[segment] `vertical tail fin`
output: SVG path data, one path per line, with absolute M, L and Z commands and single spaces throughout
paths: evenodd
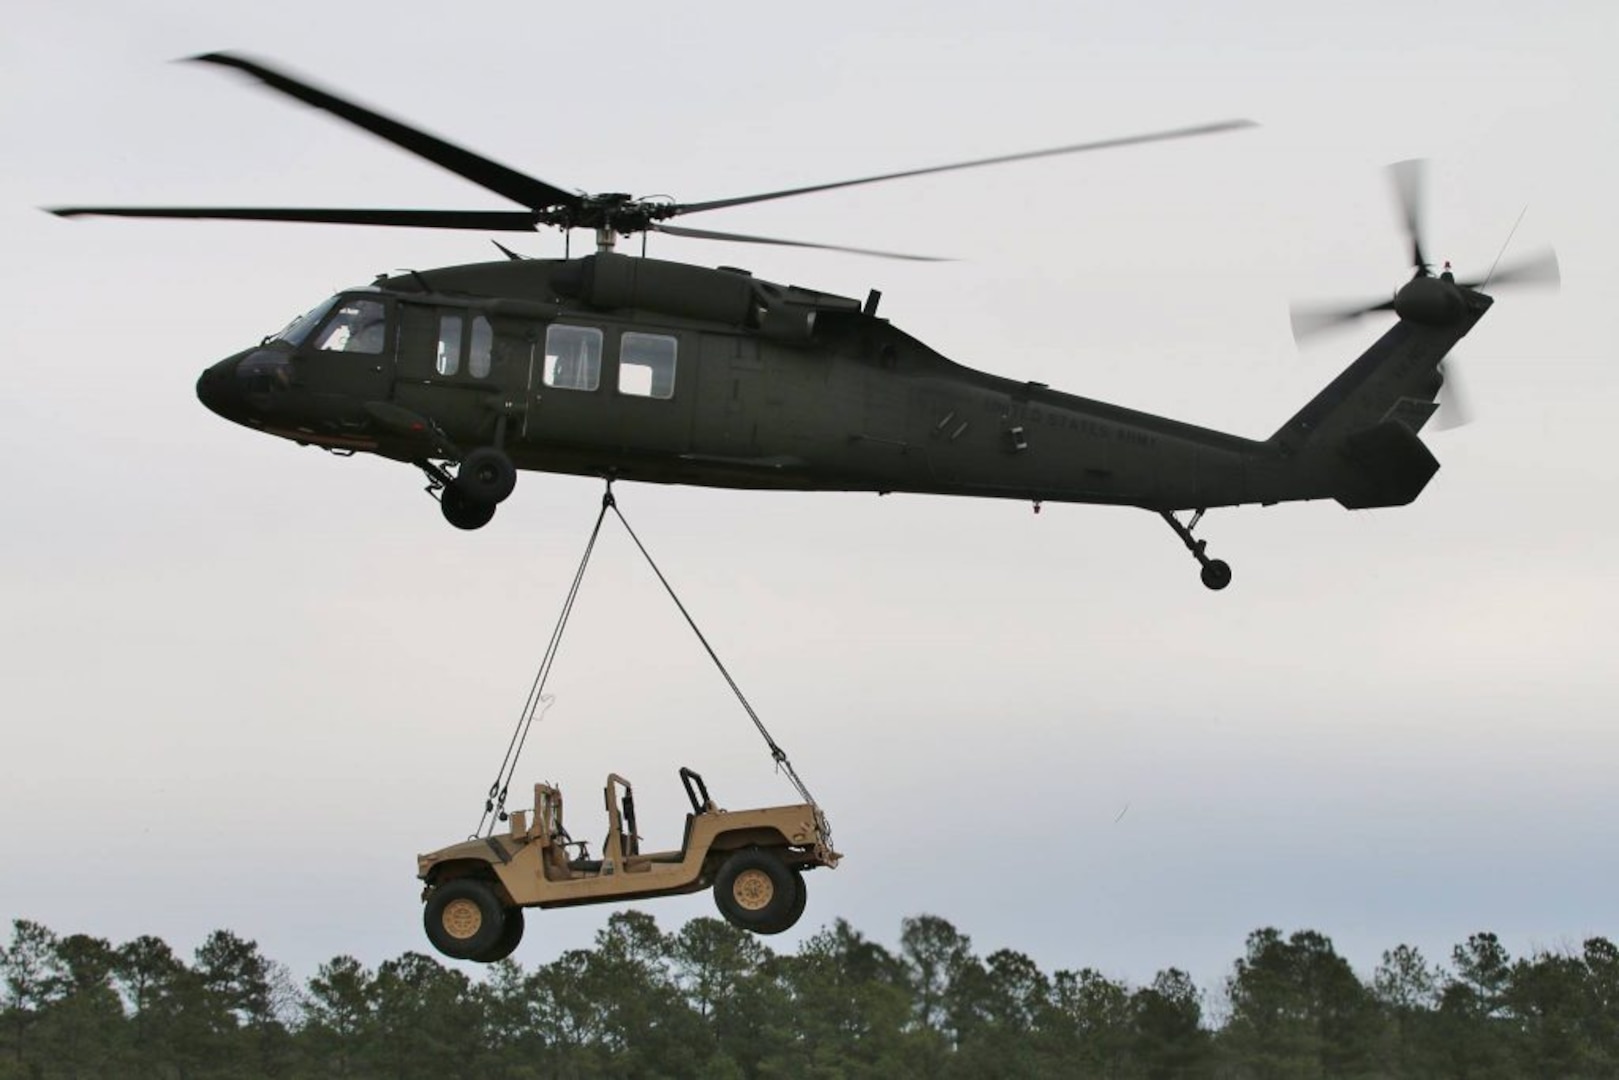
M 1324 470 L 1331 495 L 1348 509 L 1403 505 L 1417 498 L 1440 465 L 1417 435 L 1436 409 L 1435 398 L 1444 380 L 1438 365 L 1454 345 L 1489 307 L 1489 298 L 1467 289 L 1467 309 L 1464 317 L 1428 322 L 1404 317 L 1276 432 L 1266 444 L 1312 470 Z

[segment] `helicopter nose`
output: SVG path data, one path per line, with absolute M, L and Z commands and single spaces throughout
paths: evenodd
M 211 411 L 227 419 L 233 419 L 240 413 L 243 402 L 235 371 L 240 356 L 234 356 L 206 368 L 199 377 L 196 386 L 198 400 Z
M 283 408 L 282 399 L 294 384 L 293 362 L 287 351 L 271 347 L 261 347 L 244 351 L 222 360 L 206 369 L 197 381 L 197 397 L 208 409 L 228 420 L 251 423 L 266 414 Z

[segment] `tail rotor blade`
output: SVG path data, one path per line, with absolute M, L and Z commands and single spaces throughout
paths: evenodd
M 1540 253 L 1499 267 L 1481 282 L 1467 284 L 1471 287 L 1483 289 L 1492 286 L 1538 286 L 1555 288 L 1560 286 L 1560 270 L 1555 251 L 1549 249 Z
M 1355 321 L 1376 311 L 1393 310 L 1393 300 L 1349 307 L 1337 305 L 1331 307 L 1294 305 L 1289 309 L 1293 335 L 1298 342 Z
M 1426 169 L 1426 159 L 1409 159 L 1389 166 L 1389 172 L 1394 188 L 1411 248 L 1411 262 L 1420 274 L 1429 265 L 1422 246 L 1423 224 L 1422 194 Z
M 1450 430 L 1471 423 L 1474 417 L 1471 394 L 1464 389 L 1464 381 L 1460 376 L 1459 367 L 1452 358 L 1441 365 L 1444 382 L 1438 396 L 1439 407 L 1432 418 L 1432 425 L 1436 431 Z

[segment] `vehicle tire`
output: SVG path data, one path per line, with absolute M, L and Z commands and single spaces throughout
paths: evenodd
M 463 487 L 459 478 L 447 485 L 441 494 L 440 502 L 442 514 L 450 524 L 461 530 L 476 530 L 487 524 L 494 517 L 495 504 L 475 498 Z
M 770 851 L 757 848 L 746 848 L 733 853 L 720 868 L 713 887 L 716 903 L 722 915 L 734 926 L 757 933 L 770 934 L 779 932 L 792 924 L 787 921 L 801 893 L 801 880 Z
M 453 879 L 435 888 L 428 896 L 424 910 L 424 926 L 429 940 L 439 952 L 454 959 L 474 959 L 497 948 L 504 932 L 505 912 L 491 884 L 482 878 L 461 877 Z
M 477 500 L 496 506 L 513 492 L 517 478 L 517 471 L 511 459 L 501 450 L 491 447 L 481 447 L 468 452 L 459 469 L 456 480 L 465 492 Z
M 519 907 L 510 907 L 503 910 L 503 923 L 500 938 L 489 952 L 473 957 L 475 961 L 482 963 L 494 963 L 509 957 L 523 938 L 525 922 L 523 909 Z
M 754 932 L 761 934 L 775 934 L 783 932 L 796 924 L 802 916 L 807 904 L 807 890 L 804 878 L 801 872 L 792 868 L 789 872 L 794 882 L 795 890 L 793 903 L 781 920 L 765 927 L 755 928 Z
M 1204 564 L 1201 571 L 1201 581 L 1208 589 L 1217 591 L 1223 589 L 1229 585 L 1232 579 L 1232 571 L 1230 565 L 1223 560 L 1215 559 Z

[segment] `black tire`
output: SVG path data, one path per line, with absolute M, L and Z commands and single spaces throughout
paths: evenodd
M 469 494 L 459 479 L 447 485 L 442 492 L 440 500 L 442 514 L 450 524 L 461 530 L 476 530 L 487 524 L 494 517 L 495 504 L 475 498 Z
M 747 847 L 732 854 L 720 868 L 713 887 L 716 903 L 722 915 L 734 926 L 760 934 L 779 933 L 790 925 L 789 917 L 802 892 L 801 879 L 770 851 Z
M 523 909 L 518 907 L 505 908 L 503 914 L 504 919 L 500 937 L 492 950 L 472 958 L 481 963 L 494 963 L 509 957 L 523 938 L 525 922 Z
M 477 500 L 494 506 L 505 500 L 513 492 L 517 478 L 517 471 L 511 459 L 502 451 L 492 447 L 481 447 L 468 452 L 458 471 L 456 481 L 468 495 Z
M 795 885 L 795 893 L 792 905 L 780 921 L 765 927 L 754 928 L 754 932 L 761 934 L 775 934 L 783 932 L 795 925 L 801 917 L 807 905 L 807 889 L 802 873 L 795 868 L 789 871 Z
M 1225 588 L 1230 584 L 1232 577 L 1232 571 L 1228 563 L 1222 560 L 1214 559 L 1204 564 L 1201 571 L 1201 581 L 1208 589 L 1217 591 Z
M 491 884 L 483 879 L 462 877 L 451 880 L 435 888 L 428 896 L 424 910 L 424 926 L 429 940 L 438 951 L 451 958 L 465 960 L 474 959 L 492 951 L 499 945 L 504 931 L 505 911 Z

